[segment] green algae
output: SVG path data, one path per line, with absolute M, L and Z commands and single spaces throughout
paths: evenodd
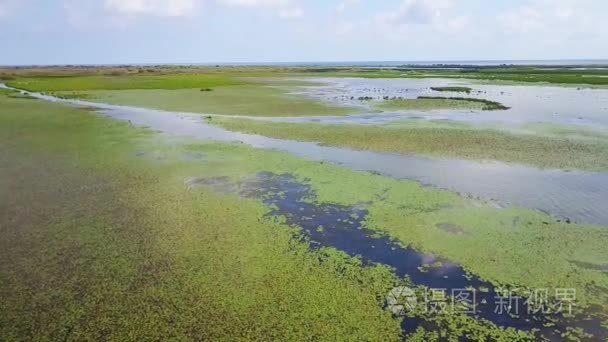
M 91 112 L 42 102 L 0 97 L 0 129 L 2 140 L 0 168 L 4 176 L 0 181 L 1 207 L 0 296 L 0 335 L 3 340 L 35 339 L 46 340 L 80 339 L 153 340 L 176 339 L 246 340 L 269 338 L 283 340 L 355 338 L 397 340 L 400 335 L 399 322 L 382 309 L 381 297 L 394 282 L 390 271 L 382 267 L 363 267 L 347 258 L 324 252 L 311 252 L 306 244 L 294 239 L 296 232 L 278 221 L 262 219 L 267 210 L 261 203 L 223 195 L 206 188 L 190 190 L 183 184 L 186 175 L 205 175 L 204 171 L 195 167 L 196 162 L 180 159 L 184 148 L 151 140 L 152 133 L 100 117 Z M 166 159 L 132 157 L 145 149 L 163 150 Z
M 606 276 L 572 262 L 608 263 L 606 227 L 560 223 L 539 212 L 523 208 L 498 209 L 482 205 L 449 192 L 322 163 L 303 160 L 282 152 L 258 150 L 238 144 L 201 143 L 157 138 L 152 132 L 100 117 L 83 110 L 35 101 L 0 98 L 0 129 L 8 142 L 1 151 L 13 162 L 1 166 L 21 178 L 6 177 L 0 185 L 3 194 L 19 189 L 17 198 L 1 202 L 12 211 L 29 206 L 23 218 L 41 209 L 43 214 L 56 207 L 66 208 L 51 225 L 42 217 L 31 234 L 16 234 L 14 221 L 6 221 L 5 250 L 0 256 L 7 281 L 4 293 L 14 293 L 18 287 L 23 294 L 1 304 L 10 314 L 0 318 L 1 326 L 12 326 L 7 336 L 21 336 L 32 321 L 42 328 L 33 332 L 38 337 L 76 336 L 81 338 L 105 336 L 151 338 L 175 338 L 175 326 L 190 333 L 181 337 L 253 339 L 257 338 L 298 339 L 309 337 L 313 329 L 315 338 L 399 339 L 398 322 L 381 310 L 383 295 L 398 282 L 386 267 L 364 267 L 361 260 L 329 248 L 314 252 L 294 237 L 298 229 L 285 227 L 281 219 L 261 219 L 268 209 L 256 201 L 219 194 L 205 187 L 188 190 L 184 182 L 195 177 L 225 176 L 242 180 L 260 171 L 292 174 L 313 187 L 318 201 L 351 205 L 368 203 L 367 227 L 397 239 L 403 244 L 453 260 L 481 278 L 507 287 L 572 287 L 577 289 L 581 308 L 594 303 L 606 309 L 608 300 L 590 288 L 608 289 Z M 530 339 L 526 333 L 502 329 L 460 314 L 427 318 L 439 322 L 437 331 L 418 330 L 413 338 L 470 336 L 474 338 L 499 340 Z M 46 286 L 33 303 L 50 311 L 49 316 L 22 320 L 34 307 L 22 305 L 38 283 Z M 447 221 L 467 233 L 455 235 L 436 226 Z M 24 267 L 42 274 L 33 282 L 19 271 Z M 153 151 L 165 158 L 132 158 L 142 151 Z M 40 201 L 39 181 L 46 183 L 49 201 Z M 59 189 L 68 189 L 65 204 L 51 196 Z M 78 251 L 78 262 L 67 269 L 61 267 L 73 256 L 68 251 Z M 206 156 L 204 162 L 183 158 L 187 152 Z M 88 299 L 83 306 L 77 291 L 84 289 Z M 122 325 L 108 323 L 107 317 L 121 317 Z M 58 170 L 40 168 L 51 160 Z M 81 175 L 93 176 L 99 181 L 78 180 Z M 28 258 L 33 244 L 36 258 Z M 110 295 L 112 300 L 100 305 Z

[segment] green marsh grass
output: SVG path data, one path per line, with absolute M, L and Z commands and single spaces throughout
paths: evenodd
M 148 70 L 127 66 L 125 67 L 102 67 L 30 68 L 0 68 L 1 77 L 13 86 L 34 91 L 91 90 L 136 89 L 179 89 L 212 87 L 230 84 L 243 84 L 247 78 L 324 77 L 398 78 L 436 78 L 469 79 L 492 82 L 543 83 L 561 84 L 570 86 L 583 85 L 604 87 L 608 85 L 608 70 L 579 70 L 564 68 L 553 70 L 532 67 L 512 68 L 487 68 L 456 70 L 443 70 L 436 68 L 419 69 L 415 70 L 398 68 L 383 70 L 359 68 L 302 68 L 256 67 L 197 67 L 163 66 Z
M 356 338 L 397 340 L 400 334 L 399 322 L 383 310 L 379 300 L 396 280 L 384 267 L 362 267 L 358 260 L 328 251 L 310 252 L 305 244 L 293 238 L 296 232 L 278 221 L 262 219 L 267 210 L 261 203 L 224 195 L 205 188 L 188 190 L 184 183 L 188 177 L 213 173 L 175 155 L 176 146 L 158 145 L 150 132 L 103 118 L 92 112 L 36 101 L 0 97 L 0 153 L 2 157 L 0 187 L 0 230 L 3 237 L 0 242 L 0 340 L 135 340 L 199 339 L 253 340 L 269 338 L 283 340 Z M 141 150 L 151 150 L 165 159 L 135 157 Z
M 251 120 L 237 120 L 218 118 L 211 122 L 230 130 L 263 135 L 275 138 L 319 142 L 324 145 L 345 147 L 363 150 L 461 158 L 479 160 L 493 160 L 516 163 L 546 168 L 576 169 L 598 171 L 608 171 L 608 142 L 604 139 L 579 139 L 511 133 L 489 128 L 485 129 L 472 128 L 462 125 L 452 127 L 440 126 L 430 126 L 416 127 L 395 125 L 381 126 L 304 124 L 276 123 L 258 122 Z
M 443 87 L 431 87 L 431 90 L 439 92 L 453 92 L 470 93 L 473 89 L 468 87 L 450 86 L 445 86 Z
M 246 82 L 219 74 L 174 74 L 170 75 L 163 75 L 143 76 L 135 75 L 101 76 L 48 77 L 38 78 L 19 78 L 13 81 L 7 82 L 7 84 L 13 87 L 26 90 L 39 92 L 62 91 L 110 90 L 141 89 L 163 89 L 168 90 L 173 89 L 206 88 L 246 84 Z
M 412 110 L 429 111 L 445 109 L 462 110 L 482 110 L 485 106 L 483 103 L 461 99 L 420 97 L 415 99 L 392 99 L 375 102 L 373 107 L 383 110 Z
M 260 116 L 297 116 L 320 115 L 343 115 L 357 113 L 356 109 L 346 107 L 329 105 L 318 101 L 288 94 L 289 89 L 281 87 L 273 87 L 260 84 L 253 85 L 227 86 L 215 88 L 211 91 L 201 91 L 199 89 L 158 90 L 82 91 L 77 93 L 89 101 L 123 105 L 127 105 L 172 111 L 215 114 Z
M 230 130 L 263 135 L 276 138 L 319 142 L 326 145 L 373 151 L 460 158 L 478 160 L 492 160 L 516 163 L 546 168 L 577 169 L 599 171 L 608 171 L 608 142 L 604 139 L 577 139 L 569 137 L 547 136 L 539 136 L 506 132 L 491 128 L 483 129 L 473 128 L 465 125 L 447 126 L 400 126 L 398 124 L 383 126 L 343 125 L 275 123 L 219 118 L 211 122 Z
M 506 110 L 510 109 L 510 108 L 498 102 L 484 99 L 471 98 L 467 97 L 437 97 L 425 96 L 421 96 L 417 99 L 424 100 L 430 100 L 445 101 L 447 100 L 458 101 L 478 103 L 481 104 L 481 109 L 489 111 L 494 110 Z
M 608 264 L 606 227 L 560 223 L 539 212 L 522 208 L 499 209 L 449 192 L 425 187 L 415 182 L 402 181 L 302 159 L 281 152 L 260 150 L 237 144 L 168 141 L 147 130 L 138 129 L 82 109 L 0 96 L 0 153 L 7 162 L 0 164 L 4 177 L 0 178 L 1 240 L 0 324 L 2 339 L 307 339 L 333 340 L 337 339 L 400 340 L 399 322 L 382 309 L 383 297 L 398 282 L 388 268 L 362 265 L 362 261 L 331 249 L 312 251 L 298 236 L 298 227 L 288 227 L 279 219 L 263 218 L 268 209 L 259 202 L 225 195 L 204 187 L 189 190 L 184 182 L 193 177 L 227 176 L 237 181 L 260 171 L 292 174 L 313 187 L 318 201 L 351 205 L 370 202 L 366 226 L 416 248 L 452 259 L 482 278 L 504 286 L 576 288 L 581 309 L 593 303 L 608 308 L 608 279 L 602 274 L 581 266 L 586 263 Z M 434 317 L 440 324 L 435 331 L 418 330 L 412 340 L 467 336 L 480 340 L 531 340 L 528 334 L 457 315 Z M 440 224 L 453 224 L 466 233 L 456 235 L 440 228 Z M 204 162 L 185 159 L 184 152 L 204 155 Z

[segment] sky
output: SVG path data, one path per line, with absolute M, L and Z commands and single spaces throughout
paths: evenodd
M 608 13 L 608 0 L 301 0 L 0 0 L 0 65 L 65 64 L 194 63 L 301 62 L 326 61 L 410 61 L 608 59 L 608 26 L 604 22 Z

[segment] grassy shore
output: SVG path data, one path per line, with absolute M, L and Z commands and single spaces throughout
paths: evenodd
M 213 123 L 234 131 L 258 134 L 277 138 L 318 142 L 327 145 L 374 151 L 462 158 L 478 160 L 493 160 L 525 164 L 545 168 L 581 169 L 585 170 L 608 171 L 608 143 L 597 135 L 588 139 L 561 138 L 557 136 L 538 136 L 505 132 L 494 129 L 484 129 L 470 128 L 464 125 L 448 126 L 401 126 L 397 125 L 377 126 L 274 123 L 259 122 L 248 120 L 214 119 Z
M 146 75 L 132 74 L 112 76 L 108 75 L 94 76 L 72 76 L 22 77 L 15 80 L 8 81 L 8 85 L 20 89 L 47 93 L 64 98 L 72 98 L 114 104 L 166 110 L 198 113 L 261 116 L 300 116 L 323 115 L 342 115 L 358 113 L 357 109 L 323 103 L 320 101 L 289 94 L 298 87 L 315 85 L 317 83 L 273 78 L 236 77 L 242 75 L 232 72 L 213 72 L 205 74 L 172 74 Z
M 210 91 L 202 91 L 198 89 L 154 90 L 87 91 L 75 92 L 59 92 L 58 96 L 69 95 L 83 98 L 89 101 L 175 111 L 199 113 L 259 116 L 299 116 L 322 115 L 341 115 L 357 113 L 357 110 L 349 107 L 331 105 L 287 93 L 291 88 L 279 87 L 256 84 L 252 85 L 226 86 L 214 88 Z
M 173 75 L 156 75 L 150 76 L 130 75 L 108 76 L 45 77 L 22 78 L 7 81 L 7 84 L 13 87 L 38 92 L 63 91 L 106 90 L 143 89 L 177 89 L 198 88 L 217 87 L 246 84 L 246 82 L 222 75 L 208 74 L 199 75 L 181 74 Z
M 608 70 L 604 69 L 579 70 L 566 68 L 546 69 L 533 67 L 444 69 L 437 68 L 415 69 L 400 68 L 390 69 L 342 68 L 319 68 L 297 67 L 288 68 L 274 67 L 194 67 L 162 66 L 145 68 L 132 66 L 122 67 L 88 67 L 42 68 L 0 68 L 0 79 L 15 86 L 34 91 L 89 90 L 133 89 L 169 89 L 200 88 L 212 86 L 243 84 L 242 78 L 327 77 L 396 78 L 434 78 L 467 79 L 491 82 L 513 82 L 530 84 L 539 83 L 547 83 L 574 86 L 581 85 L 603 87 L 608 86 Z

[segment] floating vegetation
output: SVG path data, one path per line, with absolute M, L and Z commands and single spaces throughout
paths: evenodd
M 482 99 L 463 97 L 441 97 L 423 96 L 419 96 L 418 99 L 438 100 L 442 100 L 446 99 L 449 100 L 462 101 L 479 103 L 483 104 L 482 110 L 507 110 L 511 108 L 498 102 Z
M 283 222 L 263 218 L 268 208 L 257 201 L 247 201 L 199 187 L 193 192 L 183 185 L 183 177 L 192 167 L 205 168 L 200 160 L 187 161 L 173 143 L 159 144 L 151 132 L 100 116 L 91 111 L 52 103 L 9 98 L 0 94 L 0 153 L 3 178 L 0 182 L 0 230 L 2 234 L 0 253 L 0 340 L 198 340 L 266 340 L 270 333 L 278 340 L 303 340 L 312 335 L 321 340 L 330 340 L 338 336 L 352 340 L 398 340 L 400 336 L 399 322 L 381 308 L 381 299 L 395 280 L 389 271 L 381 267 L 362 267 L 357 259 L 323 250 L 311 252 Z M 139 152 L 155 150 L 160 144 L 172 163 L 158 163 L 147 158 L 134 158 Z M 204 174 L 222 170 L 216 164 Z M 232 156 L 224 154 L 224 162 Z
M 558 314 L 546 315 L 522 311 L 518 311 L 518 315 L 496 312 L 496 298 L 500 298 L 501 290 L 469 273 L 462 267 L 430 253 L 424 253 L 410 247 L 404 247 L 386 236 L 369 229 L 363 225 L 369 212 L 360 206 L 349 206 L 318 202 L 309 185 L 298 182 L 293 176 L 287 174 L 279 175 L 268 172 L 262 172 L 244 182 L 235 183 L 225 177 L 202 179 L 196 183 L 209 186 L 224 193 L 235 193 L 246 198 L 259 198 L 272 209 L 267 215 L 283 218 L 288 225 L 301 227 L 303 235 L 309 238 L 311 249 L 334 248 L 353 257 L 360 257 L 365 264 L 378 264 L 390 267 L 398 277 L 406 279 L 412 285 L 420 288 L 443 289 L 450 295 L 459 289 L 477 293 L 475 302 L 466 304 L 471 316 L 489 321 L 504 329 L 511 328 L 530 332 L 539 338 L 556 339 L 570 329 L 579 328 L 580 334 L 590 334 L 584 329 L 589 329 L 600 336 L 608 336 L 599 319 L 589 319 L 577 326 L 584 318 Z M 402 328 L 407 332 L 417 329 L 411 325 L 414 321 L 405 319 Z M 276 189 L 284 189 L 281 196 L 274 195 Z M 389 301 L 389 309 L 394 311 L 395 305 L 391 307 Z

